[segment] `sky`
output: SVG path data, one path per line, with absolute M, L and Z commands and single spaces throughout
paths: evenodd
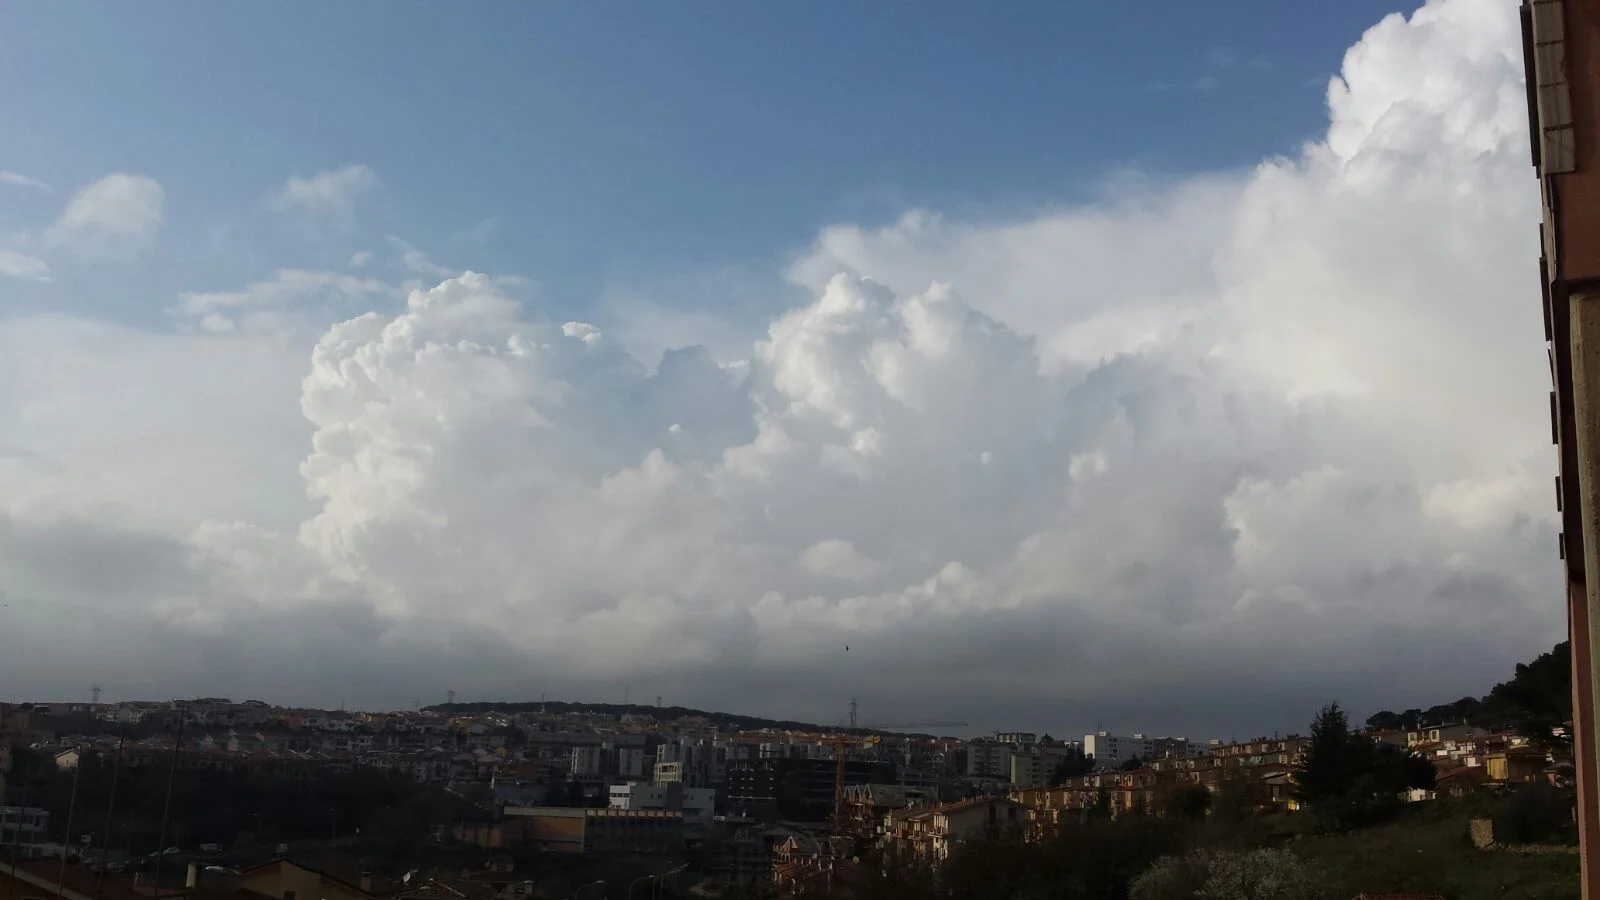
M 243 7 L 11 4 L 0 15 L 0 692 L 19 700 L 224 695 L 306 705 L 391 708 L 458 699 L 648 700 L 834 724 L 856 698 L 868 724 L 962 720 L 971 731 L 1112 729 L 1211 738 L 1295 731 L 1330 699 L 1363 714 L 1478 695 L 1564 635 L 1536 263 L 1537 188 L 1529 161 L 1515 5 L 1503 0 L 1435 0 L 1422 7 L 1241 1 L 1224 4 L 890 3 L 277 4 Z

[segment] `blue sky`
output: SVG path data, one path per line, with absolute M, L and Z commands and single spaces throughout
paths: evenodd
M 330 268 L 387 233 L 401 236 L 451 265 L 530 276 L 551 308 L 583 310 L 609 285 L 726 267 L 771 275 L 825 223 L 887 221 L 913 205 L 973 216 L 1083 197 L 1107 172 L 1125 168 L 1166 175 L 1248 166 L 1271 154 L 1290 152 L 1325 125 L 1323 87 L 1348 45 L 1392 7 L 1374 3 L 1249 2 L 1223 4 L 977 3 L 620 3 L 143 5 L 9 4 L 0 10 L 0 83 L 5 84 L 7 128 L 0 130 L 0 166 L 56 185 L 56 196 L 7 192 L 0 201 L 0 229 L 24 228 L 55 213 L 63 193 L 114 170 L 149 174 L 166 188 L 168 225 L 158 255 L 115 273 L 58 274 L 53 292 L 135 322 L 182 290 L 225 290 L 287 264 Z M 384 186 L 365 202 L 356 231 L 313 242 L 271 227 L 259 214 L 262 200 L 292 175 L 306 176 L 357 162 L 373 168 Z

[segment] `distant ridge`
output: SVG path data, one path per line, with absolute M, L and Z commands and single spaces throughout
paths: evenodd
M 775 720 L 723 712 L 708 711 L 677 706 L 659 706 L 640 704 L 581 703 L 558 701 L 508 702 L 493 701 L 448 703 L 424 707 L 429 712 L 466 715 L 492 712 L 515 713 L 523 712 L 576 713 L 611 715 L 633 715 L 650 717 L 658 721 L 669 721 L 684 717 L 704 718 L 722 730 L 761 730 L 766 729 L 864 735 L 890 735 L 932 737 L 937 735 L 909 732 L 890 732 L 871 729 L 828 726 L 789 720 Z

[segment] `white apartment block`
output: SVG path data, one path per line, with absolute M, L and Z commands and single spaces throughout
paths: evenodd
M 1131 759 L 1151 759 L 1155 754 L 1155 740 L 1141 733 L 1130 736 L 1119 736 L 1106 731 L 1101 731 L 1091 734 L 1086 734 L 1083 740 L 1083 752 L 1087 755 L 1093 756 L 1097 768 L 1114 768 Z

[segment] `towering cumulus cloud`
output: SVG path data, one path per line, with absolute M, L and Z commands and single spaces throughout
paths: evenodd
M 1352 49 L 1328 90 L 1330 121 L 1324 137 L 1245 175 L 1114 184 L 1103 201 L 1024 220 L 973 224 L 915 210 L 886 228 L 826 228 L 787 271 L 814 299 L 774 319 L 744 361 L 722 365 L 698 347 L 636 360 L 593 324 L 541 322 L 486 276 L 468 272 L 410 294 L 402 310 L 344 320 L 317 338 L 299 393 L 311 449 L 297 455 L 309 506 L 195 503 L 183 530 L 129 516 L 98 525 L 94 503 L 68 524 L 14 503 L 0 532 L 0 557 L 17 557 L 69 527 L 100 553 L 143 539 L 152 568 L 107 597 L 69 585 L 82 569 L 72 557 L 0 570 L 13 596 L 61 593 L 167 624 L 247 691 L 250 678 L 311 698 L 329 678 L 392 703 L 445 683 L 481 695 L 666 693 L 676 700 L 833 719 L 852 694 L 916 715 L 1173 729 L 1296 727 L 1318 702 L 1411 703 L 1480 690 L 1508 664 L 1560 636 L 1561 615 L 1536 282 L 1536 191 L 1529 165 L 1514 7 L 1500 0 L 1447 0 L 1378 24 Z M 23 479 L 62 443 L 35 419 L 0 476 Z M 0 413 L 50 399 L 43 384 L 1 378 Z M 255 347 L 251 334 L 194 335 L 184 341 Z M 0 676 L 31 663 L 27 653 L 0 659 Z M 60 624 L 36 615 L 22 622 L 40 636 Z

